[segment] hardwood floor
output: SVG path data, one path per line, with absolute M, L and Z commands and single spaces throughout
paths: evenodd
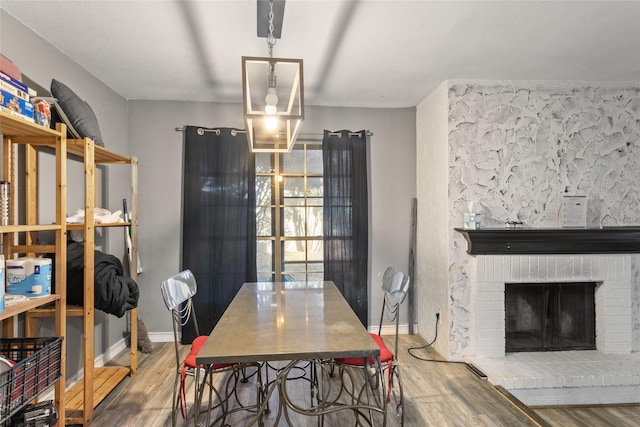
M 556 408 L 528 408 L 506 395 L 486 381 L 479 378 L 464 364 L 421 361 L 408 354 L 408 347 L 419 347 L 425 344 L 420 336 L 401 336 L 399 358 L 401 366 L 405 397 L 405 427 L 439 426 L 617 426 L 640 426 L 640 405 Z M 138 374 L 133 378 L 127 378 L 96 408 L 93 426 L 171 426 L 171 400 L 174 377 L 174 356 L 172 343 L 155 343 L 151 354 L 140 354 Z M 343 417 L 338 419 L 329 417 L 324 421 L 326 427 L 352 425 L 355 423 Z M 439 355 L 431 349 L 420 349 L 412 352 L 425 359 L 440 359 Z M 296 427 L 317 425 L 316 419 L 308 418 L 294 420 Z M 246 418 L 234 418 L 229 423 L 233 427 L 245 425 Z M 188 378 L 187 383 L 189 408 L 193 400 L 191 382 Z M 399 424 L 390 410 L 388 426 L 395 427 Z M 249 384 L 242 384 L 246 394 L 253 393 L 255 389 Z M 126 363 L 126 354 L 116 358 L 112 363 Z M 276 414 L 272 413 L 264 423 L 271 427 Z M 308 396 L 308 391 L 300 390 L 300 396 Z M 179 415 L 179 425 L 187 425 Z M 286 426 L 286 422 L 281 421 L 277 426 Z M 270 403 L 276 399 L 274 394 Z

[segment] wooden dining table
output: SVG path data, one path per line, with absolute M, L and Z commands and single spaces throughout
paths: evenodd
M 270 362 L 281 361 L 287 363 L 285 368 L 276 370 L 275 380 L 264 384 L 263 402 L 259 402 L 256 415 L 247 425 L 257 424 L 262 426 L 269 407 L 269 396 L 277 390 L 279 397 L 277 420 L 283 417 L 290 424 L 288 410 L 311 416 L 320 416 L 339 411 L 362 414 L 373 414 L 382 419 L 381 426 L 386 424 L 386 405 L 384 399 L 353 400 L 348 403 L 323 401 L 305 408 L 292 404 L 286 390 L 287 377 L 295 367 L 303 363 L 312 366 L 311 372 L 318 367 L 323 369 L 336 358 L 364 357 L 367 367 L 361 370 L 363 384 L 371 389 L 367 395 L 384 395 L 384 383 L 380 378 L 379 348 L 334 283 L 330 281 L 296 281 L 292 282 L 253 282 L 244 284 L 218 322 L 196 358 L 196 363 L 205 367 L 220 363 L 250 363 L 261 362 L 267 370 Z M 203 392 L 196 401 L 195 415 L 197 424 L 202 397 Z M 317 382 L 322 379 L 321 375 L 312 379 L 317 387 L 322 387 Z

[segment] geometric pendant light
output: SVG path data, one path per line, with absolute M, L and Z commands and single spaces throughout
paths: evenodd
M 274 27 L 273 20 L 273 0 L 270 0 L 269 23 L 269 32 L 267 36 L 268 57 L 242 57 L 243 113 L 249 145 L 252 152 L 290 152 L 301 129 L 301 124 L 304 119 L 303 68 L 303 59 L 273 58 L 273 49 L 276 39 L 273 34 Z

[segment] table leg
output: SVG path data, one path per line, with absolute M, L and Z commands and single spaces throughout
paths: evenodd
M 197 369 L 195 373 L 194 379 L 198 385 L 194 403 L 194 425 L 197 426 L 199 425 L 199 417 L 201 404 L 202 394 L 204 389 L 204 385 L 205 381 L 202 381 L 202 384 L 199 383 L 200 375 L 200 369 Z

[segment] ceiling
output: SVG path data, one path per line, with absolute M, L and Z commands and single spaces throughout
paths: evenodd
M 443 81 L 449 79 L 504 79 L 609 81 L 640 82 L 640 1 L 516 1 L 286 0 L 281 38 L 274 47 L 274 57 L 304 59 L 305 104 L 310 105 L 360 107 L 414 107 Z M 56 1 L 0 0 L 0 6 L 126 99 L 241 102 L 241 56 L 268 56 L 266 39 L 257 37 L 257 0 L 208 0 L 204 1 L 138 0 L 117 1 L 113 0 Z

